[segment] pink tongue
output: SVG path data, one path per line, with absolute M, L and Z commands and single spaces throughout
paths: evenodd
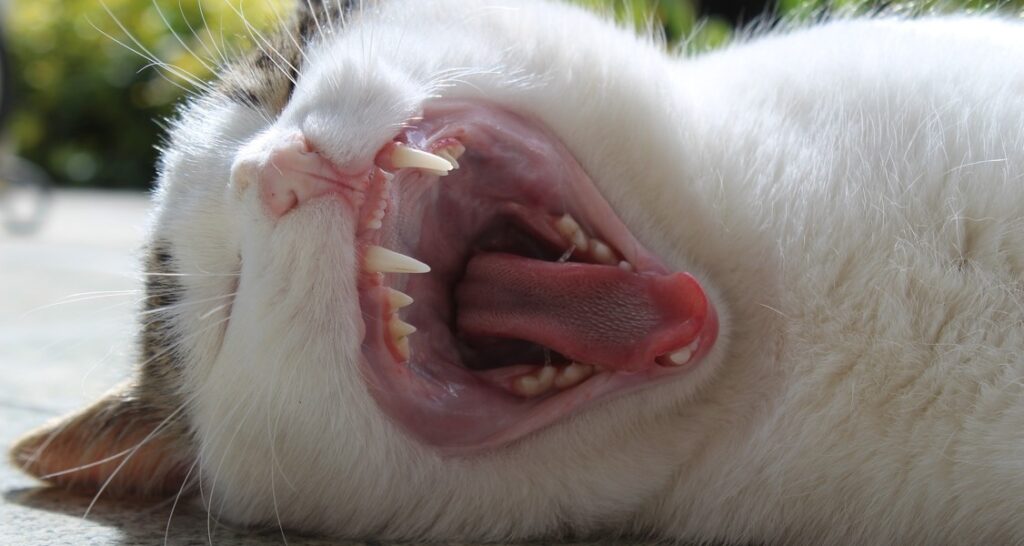
M 481 253 L 471 259 L 456 293 L 458 327 L 468 335 L 523 339 L 547 347 L 575 361 L 623 371 L 637 371 L 654 365 L 656 357 L 686 346 L 695 338 L 703 324 L 707 308 L 706 297 L 696 280 L 683 272 L 665 275 L 628 272 L 613 266 L 578 263 L 554 263 L 499 253 Z

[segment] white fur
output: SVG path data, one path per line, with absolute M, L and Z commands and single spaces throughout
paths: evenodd
M 190 417 L 198 433 L 204 496 L 213 515 L 244 524 L 270 524 L 347 536 L 498 540 L 562 532 L 638 531 L 679 538 L 809 544 L 1004 544 L 1024 542 L 1024 361 L 1022 288 L 1024 252 L 1024 27 L 997 17 L 849 20 L 757 39 L 696 59 L 671 58 L 656 45 L 574 8 L 535 0 L 392 0 L 355 18 L 346 30 L 326 36 L 312 48 L 290 105 L 272 125 L 252 110 L 215 98 L 190 103 L 172 134 L 165 161 L 155 233 L 171 242 L 191 303 L 237 291 L 232 307 L 198 320 L 225 300 L 180 307 L 174 318 L 188 349 Z M 697 375 L 596 406 L 505 449 L 473 458 L 444 458 L 408 439 L 384 419 L 358 376 L 359 342 L 353 249 L 336 235 L 352 228 L 330 202 L 316 202 L 273 225 L 258 209 L 253 191 L 235 192 L 228 183 L 230 165 L 241 146 L 301 128 L 336 162 L 365 161 L 433 96 L 481 98 L 540 118 L 568 145 L 635 236 L 674 266 L 698 273 L 722 315 L 722 338 Z

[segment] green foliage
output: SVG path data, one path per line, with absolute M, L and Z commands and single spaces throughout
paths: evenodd
M 214 65 L 253 43 L 253 29 L 266 30 L 288 13 L 293 0 L 15 0 L 9 9 L 5 27 L 12 58 L 15 108 L 7 129 L 16 152 L 44 167 L 60 184 L 117 188 L 145 188 L 152 184 L 155 147 L 163 133 L 157 122 L 172 114 L 174 105 L 187 89 L 195 89 L 195 80 L 208 81 Z M 624 23 L 662 31 L 670 44 L 683 44 L 688 52 L 698 52 L 727 43 L 732 31 L 730 24 L 718 18 L 700 19 L 693 0 L 572 0 L 595 9 L 613 11 Z M 879 0 L 779 0 L 779 13 L 798 18 L 811 16 L 823 9 L 855 9 L 877 4 Z M 992 6 L 994 2 L 971 0 L 927 0 L 919 3 L 931 9 Z M 1024 0 L 995 2 L 1021 8 Z M 153 58 L 170 66 L 164 69 L 153 68 Z M 129 49 L 143 51 L 148 59 Z
M 151 184 L 157 144 L 163 131 L 156 122 L 168 116 L 185 88 L 192 89 L 188 74 L 201 81 L 209 78 L 210 70 L 202 63 L 211 64 L 252 39 L 235 6 L 221 0 L 159 0 L 20 0 L 11 5 L 5 25 L 11 57 L 14 92 L 14 109 L 9 128 L 17 153 L 44 167 L 60 184 L 120 188 L 143 188 Z M 265 27 L 272 22 L 283 0 L 260 0 L 244 5 L 244 15 L 254 26 Z M 151 56 L 176 68 L 161 70 L 129 48 L 151 52 Z

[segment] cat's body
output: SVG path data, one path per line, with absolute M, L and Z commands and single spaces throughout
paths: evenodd
M 383 2 L 306 47 L 295 92 L 273 129 L 265 131 L 288 80 L 253 90 L 230 76 L 226 94 L 197 100 L 186 108 L 167 145 L 154 238 L 158 256 L 148 268 L 182 277 L 156 277 L 151 288 L 177 294 L 149 332 L 149 354 L 171 372 L 146 372 L 132 396 L 159 399 L 157 415 L 176 423 L 170 466 L 202 476 L 204 499 L 213 515 L 235 522 L 362 537 L 494 540 L 604 532 L 775 543 L 1024 543 L 1024 309 L 1021 289 L 1024 243 L 1024 27 L 996 17 L 848 20 L 759 39 L 693 60 L 676 59 L 587 13 L 543 2 Z M 395 428 L 367 390 L 358 368 L 361 327 L 352 320 L 354 282 L 338 272 L 356 271 L 358 258 L 336 235 L 353 227 L 331 200 L 318 200 L 270 222 L 254 194 L 232 180 L 232 166 L 263 143 L 300 128 L 335 165 L 365 162 L 434 96 L 484 101 L 539 120 L 564 142 L 632 233 L 673 269 L 695 272 L 721 319 L 717 344 L 689 375 L 587 408 L 512 443 L 469 455 L 447 455 Z

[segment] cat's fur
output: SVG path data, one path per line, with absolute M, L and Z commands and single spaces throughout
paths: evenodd
M 158 309 L 143 338 L 148 365 L 121 399 L 141 400 L 171 424 L 148 441 L 175 491 L 188 472 L 203 479 L 203 497 L 214 516 L 245 524 L 268 524 L 345 536 L 488 540 L 607 532 L 648 534 L 692 540 L 810 544 L 1013 544 L 1024 539 L 1024 26 L 996 16 L 839 20 L 798 31 L 769 35 L 691 60 L 665 55 L 658 44 L 570 6 L 535 0 L 389 0 L 358 11 L 300 12 L 296 38 L 276 41 L 279 52 L 229 67 L 218 90 L 187 103 L 165 147 L 150 263 L 152 303 Z M 444 457 L 410 440 L 384 418 L 358 376 L 359 340 L 352 319 L 354 252 L 331 235 L 349 223 L 326 202 L 315 202 L 273 226 L 248 194 L 229 191 L 231 161 L 248 142 L 301 126 L 339 163 L 373 152 L 435 96 L 481 98 L 540 119 L 567 144 L 634 235 L 678 270 L 697 271 L 721 314 L 722 336 L 696 377 L 664 384 L 593 407 L 506 448 L 473 457 Z M 15 452 L 25 466 L 40 465 L 43 430 Z M 109 487 L 130 493 L 139 484 L 114 477 Z M 95 486 L 110 474 L 111 467 L 82 483 Z M 278 69 L 295 65 L 296 87 Z

